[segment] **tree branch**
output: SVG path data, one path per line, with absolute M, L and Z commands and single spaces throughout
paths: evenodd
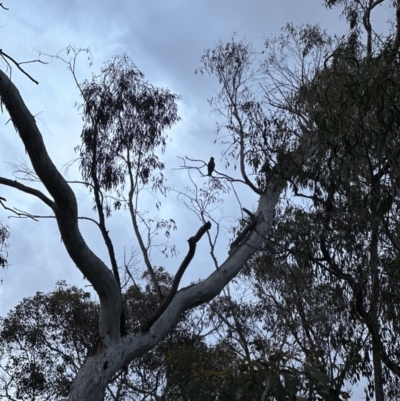
M 176 274 L 171 288 L 167 296 L 160 305 L 150 318 L 146 321 L 142 327 L 142 332 L 147 332 L 167 308 L 170 304 L 174 297 L 176 293 L 181 279 L 186 269 L 190 263 L 194 256 L 197 244 L 201 238 L 211 227 L 211 223 L 207 221 L 198 231 L 195 236 L 191 237 L 188 241 L 189 245 L 189 249 L 188 253 L 183 261 Z
M 0 70 L 0 93 L 1 101 L 8 111 L 12 121 L 21 138 L 36 173 L 54 200 L 52 207 L 55 214 L 62 239 L 67 251 L 72 259 L 83 274 L 90 282 L 99 296 L 101 313 L 100 320 L 100 337 L 105 344 L 120 339 L 119 330 L 121 303 L 117 282 L 108 268 L 89 248 L 81 235 L 78 225 L 78 210 L 76 198 L 72 190 L 55 166 L 49 156 L 45 147 L 42 136 L 32 115 L 29 111 L 14 84 L 4 72 Z
M 273 221 L 274 211 L 280 195 L 286 185 L 281 180 L 276 183 L 268 184 L 264 194 L 260 197 L 257 210 L 255 215 L 265 217 L 259 221 L 255 228 L 248 237 L 239 247 L 233 256 L 229 256 L 219 269 L 215 271 L 205 280 L 197 284 L 186 287 L 177 292 L 166 309 L 151 327 L 148 332 L 129 334 L 121 340 L 125 349 L 122 367 L 131 360 L 142 355 L 152 348 L 167 335 L 168 331 L 175 325 L 184 311 L 207 302 L 215 298 L 230 281 L 238 274 L 245 264 L 261 247 L 270 230 Z
M 37 197 L 45 203 L 45 204 L 51 208 L 53 208 L 53 206 L 54 202 L 51 200 L 39 190 L 32 188 L 20 183 L 19 182 L 15 180 L 11 180 L 3 177 L 0 177 L 0 184 L 1 184 L 12 187 L 29 194 L 33 195 Z
M 162 297 L 156 275 L 150 261 L 148 251 L 145 245 L 141 234 L 139 228 L 137 220 L 136 208 L 134 208 L 133 201 L 133 196 L 134 196 L 137 184 L 137 180 L 134 180 L 130 161 L 129 156 L 129 149 L 127 152 L 127 161 L 126 163 L 129 177 L 130 187 L 128 195 L 128 207 L 130 214 L 133 228 L 141 250 L 145 264 L 148 270 L 154 285 L 154 289 L 161 300 Z
M 395 39 L 393 45 L 393 50 L 396 51 L 399 49 L 400 45 L 400 0 L 397 0 L 396 3 L 396 32 Z
M 23 63 L 19 63 L 14 59 L 10 56 L 8 54 L 4 53 L 2 49 L 0 49 L 0 55 L 5 61 L 9 66 L 9 64 L 6 59 L 8 59 L 12 61 L 23 74 L 24 74 L 31 80 L 38 85 L 40 83 L 37 81 L 32 77 L 23 69 L 19 65 Z M 29 62 L 36 62 L 44 64 L 48 64 L 40 60 L 33 60 Z M 2 6 L 2 4 L 0 4 L 1 8 Z

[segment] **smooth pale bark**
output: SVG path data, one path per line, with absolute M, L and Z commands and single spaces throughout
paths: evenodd
M 46 150 L 41 133 L 37 127 L 34 118 L 27 108 L 17 89 L 4 72 L 0 71 L 0 96 L 11 117 L 12 121 L 24 144 L 35 171 L 52 198 L 52 202 L 46 202 L 54 211 L 63 242 L 71 258 L 99 295 L 101 309 L 100 314 L 100 344 L 94 356 L 89 357 L 74 381 L 69 398 L 72 401 L 98 401 L 103 399 L 106 387 L 113 375 L 135 358 L 140 357 L 157 345 L 177 322 L 182 312 L 197 305 L 208 302 L 218 295 L 225 286 L 236 276 L 246 263 L 260 248 L 270 230 L 275 208 L 285 184 L 283 180 L 269 181 L 266 191 L 260 196 L 256 216 L 258 223 L 242 243 L 231 254 L 219 269 L 202 282 L 182 289 L 177 293 L 165 311 L 147 333 L 133 333 L 121 338 L 119 333 L 121 300 L 119 289 L 116 280 L 105 264 L 92 252 L 83 239 L 78 226 L 78 208 L 74 193 L 52 162 Z

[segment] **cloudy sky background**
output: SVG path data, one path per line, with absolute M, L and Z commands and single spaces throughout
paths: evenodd
M 48 54 L 55 54 L 70 44 L 81 48 L 90 47 L 94 65 L 90 68 L 84 55 L 78 59 L 77 72 L 80 82 L 101 70 L 102 63 L 126 52 L 152 85 L 166 87 L 183 97 L 178 106 L 182 121 L 172 129 L 164 160 L 167 168 L 165 172 L 169 185 L 182 190 L 187 180 L 187 173 L 178 169 L 181 163 L 177 156 L 208 160 L 212 154 L 216 159 L 217 169 L 223 171 L 223 164 L 220 160 L 221 145 L 214 144 L 217 116 L 212 113 L 207 100 L 218 88 L 216 78 L 196 75 L 193 71 L 200 66 L 200 58 L 205 49 L 214 47 L 218 40 L 228 41 L 235 31 L 239 39 L 244 37 L 261 51 L 264 39 L 280 33 L 280 28 L 290 21 L 295 25 L 318 22 L 331 33 L 343 34 L 348 31 L 345 22 L 339 18 L 340 9 L 326 10 L 320 0 L 170 0 L 91 1 L 59 0 L 50 2 L 42 0 L 9 0 L 3 3 L 10 11 L 0 10 L 0 22 L 3 51 L 19 61 L 39 59 L 38 51 Z M 10 267 L 0 272 L 3 283 L 0 287 L 0 317 L 4 315 L 24 297 L 53 290 L 57 280 L 64 279 L 69 283 L 81 286 L 88 284 L 68 257 L 60 239 L 54 219 L 44 219 L 38 222 L 26 219 L 8 218 L 10 213 L 0 209 L 0 219 L 9 226 L 11 233 L 9 256 Z M 83 122 L 74 104 L 80 97 L 71 74 L 62 62 L 41 56 L 48 64 L 25 64 L 24 68 L 41 84 L 36 85 L 13 66 L 12 78 L 37 122 L 54 163 L 61 169 L 76 156 L 73 149 L 78 143 Z M 161 216 L 175 219 L 179 229 L 170 239 L 179 252 L 177 258 L 164 258 L 157 252 L 152 252 L 153 264 L 165 266 L 173 274 L 186 254 L 188 238 L 198 230 L 200 223 L 193 214 L 185 210 L 175 193 L 171 192 L 167 199 L 162 199 Z M 28 159 L 21 142 L 11 123 L 6 124 L 9 115 L 4 114 L 0 116 L 0 175 L 12 179 L 12 168 L 9 164 Z M 128 251 L 136 245 L 128 213 L 116 213 L 108 225 L 115 244 L 118 261 L 122 264 L 124 248 Z M 204 237 L 184 277 L 183 284 L 206 277 L 214 269 Z M 49 215 L 50 211 L 35 198 L 2 186 L 0 196 L 7 198 L 7 205 L 40 215 Z M 89 245 L 108 265 L 108 256 L 102 239 L 91 223 L 83 222 L 81 228 Z M 240 214 L 239 205 L 228 198 L 226 204 L 215 214 L 227 229 Z M 91 216 L 91 200 L 84 188 L 75 186 L 79 201 L 80 215 Z M 244 205 L 250 209 L 256 206 L 256 199 L 242 187 L 237 187 Z M 227 242 L 230 236 L 222 234 L 218 257 L 221 264 L 227 254 Z M 145 200 L 151 217 L 155 214 L 154 199 L 150 196 Z M 74 166 L 68 173 L 68 179 L 79 179 Z M 194 181 L 201 186 L 206 178 L 193 174 Z M 378 25 L 384 29 L 384 17 Z M 138 256 L 138 267 L 143 266 Z

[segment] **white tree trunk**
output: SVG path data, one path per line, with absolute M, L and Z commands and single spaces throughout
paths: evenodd
M 246 263 L 260 248 L 270 230 L 275 208 L 285 184 L 284 180 L 270 181 L 264 194 L 260 196 L 256 215 L 257 225 L 234 250 L 221 267 L 200 283 L 184 288 L 177 292 L 172 301 L 147 333 L 131 333 L 121 339 L 119 331 L 121 304 L 121 297 L 117 283 L 107 266 L 92 252 L 83 239 L 78 226 L 78 209 L 74 193 L 52 162 L 46 150 L 41 133 L 36 125 L 35 120 L 25 105 L 17 89 L 4 72 L 0 71 L 0 96 L 24 144 L 35 171 L 53 199 L 49 199 L 39 191 L 24 190 L 39 198 L 52 208 L 55 214 L 63 242 L 71 258 L 99 295 L 100 303 L 100 323 L 99 328 L 100 344 L 94 356 L 89 357 L 74 381 L 69 398 L 70 401 L 99 401 L 103 399 L 107 385 L 115 373 L 134 359 L 143 355 L 157 345 L 175 325 L 183 312 L 188 309 L 211 300 L 236 276 Z M 24 191 L 17 183 L 13 185 L 9 179 L 8 185 Z M 5 184 L 7 180 L 3 179 L 0 183 Z

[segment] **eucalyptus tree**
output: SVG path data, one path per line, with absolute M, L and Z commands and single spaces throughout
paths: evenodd
M 67 400 L 73 380 L 85 362 L 87 356 L 93 354 L 96 348 L 99 314 L 99 305 L 90 293 L 73 286 L 69 286 L 64 282 L 58 282 L 54 291 L 47 294 L 39 293 L 32 297 L 24 299 L 4 317 L 0 319 L 0 341 L 2 357 L 0 369 L 0 397 L 5 400 L 22 400 L 39 398 L 43 400 Z M 104 399 L 118 401 L 141 400 L 177 400 L 185 396 L 191 372 L 191 363 L 201 363 L 210 369 L 215 368 L 214 358 L 210 358 L 211 350 L 202 337 L 203 326 L 197 315 L 189 316 L 185 314 L 180 321 L 154 349 L 142 357 L 136 359 L 113 376 L 107 387 Z M 134 330 L 137 321 L 144 320 L 152 306 L 158 303 L 158 296 L 145 281 L 143 285 L 132 285 L 123 292 L 126 315 L 126 330 Z M 158 279 L 162 280 L 162 276 L 158 274 Z
M 109 253 L 111 270 L 89 247 L 82 236 L 78 223 L 78 205 L 74 191 L 52 162 L 34 118 L 26 106 L 17 88 L 6 73 L 0 71 L 0 94 L 2 103 L 9 115 L 25 147 L 35 173 L 49 194 L 9 178 L 0 177 L 0 183 L 35 197 L 46 205 L 54 215 L 64 245 L 70 257 L 98 294 L 100 302 L 100 311 L 98 335 L 94 351 L 87 356 L 72 385 L 68 400 L 98 400 L 103 398 L 107 387 L 114 375 L 132 361 L 146 354 L 158 344 L 178 322 L 184 312 L 193 307 L 211 301 L 238 274 L 243 265 L 262 244 L 272 222 L 274 208 L 285 183 L 281 180 L 275 185 L 268 183 L 261 191 L 251 182 L 244 171 L 244 180 L 259 196 L 259 206 L 252 222 L 238 239 L 224 263 L 205 280 L 177 291 L 182 275 L 194 256 L 197 243 L 212 225 L 208 220 L 188 239 L 189 251 L 179 267 L 170 287 L 167 297 L 163 298 L 153 267 L 146 262 L 146 254 L 149 250 L 144 244 L 140 244 L 149 274 L 153 277 L 153 285 L 162 303 L 148 311 L 147 319 L 137 322 L 137 326 L 129 332 L 125 329 L 119 273 L 115 268 L 113 249 L 105 221 L 110 210 L 105 201 L 107 194 L 114 190 L 117 196 L 113 207 L 118 208 L 124 201 L 131 215 L 134 230 L 140 243 L 140 234 L 135 226 L 139 215 L 134 200 L 138 186 L 152 183 L 160 188 L 160 179 L 154 177 L 154 170 L 163 168 L 154 155 L 156 147 L 164 144 L 163 131 L 179 120 L 175 110 L 177 97 L 166 90 L 154 88 L 143 79 L 143 75 L 125 58 L 116 58 L 103 68 L 103 78 L 94 76 L 92 81 L 80 85 L 83 102 L 82 107 L 85 125 L 82 135 L 82 145 L 78 148 L 84 182 L 93 193 L 98 219 L 96 223 L 102 234 Z M 128 197 L 121 193 L 127 179 Z M 170 222 L 160 224 L 168 230 Z
M 331 380 L 339 378 L 336 397 L 347 396 L 340 391 L 344 378 L 361 373 L 368 376 L 367 357 L 372 354 L 373 378 L 370 383 L 377 400 L 395 396 L 400 364 L 396 353 L 398 292 L 397 279 L 398 244 L 396 215 L 398 200 L 398 58 L 400 23 L 387 39 L 376 37 L 371 26 L 371 12 L 381 1 L 356 1 L 326 1 L 328 6 L 343 5 L 352 30 L 347 38 L 332 38 L 316 26 L 305 26 L 297 30 L 289 24 L 280 37 L 266 42 L 266 49 L 260 55 L 248 43 L 231 40 L 205 52 L 199 72 L 217 75 L 220 89 L 211 104 L 222 115 L 218 131 L 224 131 L 225 163 L 237 167 L 236 177 L 224 174 L 218 166 L 214 171 L 207 189 L 191 199 L 193 210 L 198 211 L 202 225 L 188 241 L 189 250 L 170 283 L 169 292 L 163 294 L 157 272 L 148 259 L 151 240 L 145 243 L 138 222 L 143 221 L 137 202 L 140 189 L 147 185 L 164 192 L 163 165 L 156 155 L 165 145 L 165 131 L 179 120 L 176 107 L 177 96 L 166 90 L 155 88 L 145 81 L 143 75 L 127 57 L 117 57 L 105 65 L 101 75 L 78 85 L 82 96 L 82 111 L 85 124 L 78 149 L 83 180 L 92 193 L 98 218 L 96 222 L 108 250 L 111 270 L 87 245 L 78 226 L 78 203 L 72 188 L 56 168 L 47 151 L 41 133 L 15 85 L 4 72 L 0 72 L 0 97 L 25 147 L 37 177 L 49 194 L 8 178 L 0 177 L 0 183 L 36 197 L 54 213 L 64 246 L 77 267 L 89 281 L 99 296 L 99 321 L 95 347 L 78 370 L 68 396 L 69 400 L 98 400 L 103 398 L 109 383 L 133 361 L 144 356 L 162 342 L 187 310 L 209 302 L 246 267 L 250 269 L 263 255 L 265 243 L 277 245 L 268 261 L 270 272 L 275 264 L 285 272 L 285 267 L 307 269 L 302 280 L 317 280 L 307 288 L 311 293 L 301 292 L 304 303 L 291 299 L 299 314 L 312 303 L 305 297 L 324 293 L 324 285 L 333 282 L 339 294 L 331 310 L 334 315 L 348 302 L 343 321 L 356 320 L 354 333 L 340 333 L 340 323 L 333 324 L 330 334 L 321 325 L 316 333 L 336 337 L 337 345 L 327 349 L 305 330 L 315 303 L 300 322 L 302 326 L 295 345 L 304 352 L 308 349 L 310 374 L 323 373 L 332 350 L 338 348 L 346 368 L 329 370 Z M 147 315 L 137 320 L 134 327 L 127 327 L 121 280 L 105 218 L 123 205 L 128 209 L 153 288 L 160 302 L 148 308 Z M 242 208 L 246 215 L 243 225 L 234 229 L 235 234 L 224 262 L 218 265 L 214 252 L 216 244 L 209 236 L 212 214 L 205 205 L 210 205 L 218 191 L 233 189 L 240 184 L 258 197 L 255 211 Z M 196 244 L 207 234 L 216 271 L 203 281 L 178 290 L 181 278 L 195 254 Z M 283 398 L 282 394 L 269 394 L 270 385 L 261 379 L 262 397 Z M 362 338 L 363 361 L 354 363 L 348 356 L 359 349 Z M 326 389 L 313 386 L 310 397 L 324 397 Z M 168 232 L 174 228 L 174 222 L 168 219 L 157 224 Z M 284 250 L 285 261 L 278 266 L 277 250 Z M 274 223 L 283 229 L 274 242 Z M 362 26 L 366 33 L 366 46 L 360 43 Z M 293 204 L 293 199 L 304 200 L 306 205 Z M 351 345 L 348 349 L 343 340 L 350 336 Z M 327 319 L 329 314 L 320 313 L 319 317 Z M 337 295 L 326 290 L 327 297 Z M 291 335 L 297 334 L 292 324 Z
M 261 55 L 249 43 L 232 40 L 206 52 L 202 59 L 204 66 L 197 71 L 217 75 L 222 90 L 210 101 L 223 118 L 218 131 L 231 133 L 231 141 L 225 154 L 228 163 L 235 160 L 240 171 L 251 174 L 258 190 L 270 182 L 285 182 L 287 186 L 276 212 L 275 221 L 264 248 L 244 271 L 251 277 L 257 294 L 275 317 L 281 320 L 274 327 L 280 338 L 285 339 L 303 356 L 291 359 L 299 365 L 312 367 L 329 379 L 333 390 L 340 391 L 345 381 L 356 382 L 363 376 L 368 378 L 367 396 L 381 400 L 398 398 L 399 367 L 398 346 L 398 242 L 399 118 L 399 64 L 398 53 L 400 41 L 399 2 L 391 3 L 393 28 L 388 36 L 377 35 L 372 27 L 372 14 L 382 1 L 326 1 L 327 6 L 342 5 L 350 27 L 349 35 L 341 38 L 329 36 L 317 26 L 306 25 L 299 29 L 288 24 L 279 37 L 265 42 L 266 48 Z

